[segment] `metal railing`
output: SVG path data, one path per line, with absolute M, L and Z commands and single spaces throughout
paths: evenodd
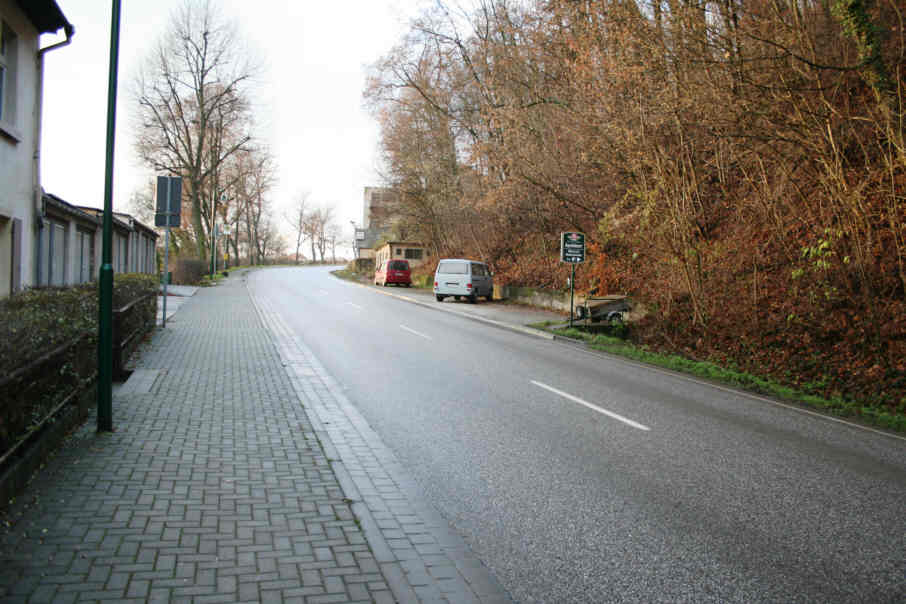
M 156 301 L 157 293 L 153 292 L 140 297 L 126 305 L 113 311 L 112 323 L 113 337 L 113 378 L 115 382 L 129 375 L 125 370 L 125 362 L 134 349 L 139 337 L 154 328 L 156 319 L 156 312 L 149 312 L 147 321 L 131 322 L 131 314 L 138 305 L 151 297 Z

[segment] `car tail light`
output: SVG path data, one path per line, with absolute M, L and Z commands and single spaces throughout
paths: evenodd
M 438 282 L 436 280 L 434 283 L 434 287 L 437 287 L 438 286 Z
M 472 288 L 472 284 L 470 283 L 469 282 L 466 286 L 467 289 L 471 289 Z

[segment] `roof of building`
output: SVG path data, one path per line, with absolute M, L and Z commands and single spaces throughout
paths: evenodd
M 148 234 L 152 234 L 155 239 L 159 236 L 157 232 L 153 227 L 146 225 L 130 214 L 114 211 L 113 214 L 116 217 L 126 221 L 134 228 L 146 231 Z
M 85 222 L 96 224 L 100 224 L 97 216 L 92 213 L 86 211 L 82 208 L 75 206 L 52 194 L 44 193 L 43 198 L 47 207 L 51 207 L 64 214 L 81 219 Z
M 380 246 L 382 247 L 386 245 L 392 245 L 390 246 L 398 245 L 414 247 L 425 247 L 423 243 L 412 241 L 402 241 L 390 240 L 385 242 Z
M 129 214 L 118 212 L 112 212 L 112 222 L 114 226 L 130 230 L 134 230 L 138 226 L 156 239 L 160 236 L 158 232 L 152 228 L 139 221 Z M 97 217 L 99 221 L 103 221 L 103 216 L 104 210 L 102 209 L 84 206 L 76 206 L 81 210 Z
M 82 210 L 93 215 L 98 219 L 101 224 L 103 220 L 103 210 L 97 208 L 82 206 L 75 206 Z M 112 215 L 112 225 L 116 228 L 127 230 L 131 229 L 131 225 L 114 215 Z
M 57 4 L 56 0 L 16 0 L 17 5 L 35 26 L 39 33 L 51 33 L 63 28 L 71 35 L 75 28 L 69 22 Z

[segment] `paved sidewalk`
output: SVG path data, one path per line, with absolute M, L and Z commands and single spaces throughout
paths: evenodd
M 489 573 L 423 500 L 390 454 L 351 408 L 303 345 L 285 332 L 273 314 L 255 309 L 245 285 L 246 273 L 237 273 L 216 287 L 198 290 L 141 352 L 132 378 L 114 392 L 114 433 L 98 434 L 92 418 L 64 446 L 7 512 L 12 525 L 0 527 L 0 598 L 3 602 L 142 601 L 207 602 L 505 602 L 510 600 Z
M 192 296 L 194 296 L 199 288 L 192 286 L 168 285 L 167 290 L 168 294 L 166 297 L 166 310 L 167 320 L 169 321 L 182 305 Z M 156 325 L 161 326 L 164 310 L 164 295 L 157 295 L 157 308 Z M 163 294 L 163 286 L 161 284 L 159 293 Z

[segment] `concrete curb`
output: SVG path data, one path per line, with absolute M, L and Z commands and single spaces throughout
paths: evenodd
M 410 297 L 374 288 L 369 285 L 345 279 L 331 275 L 337 279 L 367 289 L 375 291 L 377 293 L 391 297 L 430 309 L 457 315 L 464 318 L 488 324 L 496 327 L 531 336 L 549 340 L 555 340 L 554 334 L 529 327 L 504 322 L 489 318 L 445 308 Z
M 267 300 L 257 298 L 247 283 L 246 288 L 252 304 L 271 337 L 314 433 L 347 500 L 395 602 L 473 602 L 486 604 L 512 602 L 511 598 L 494 576 L 428 501 L 425 494 L 357 409 L 343 394 L 342 388 L 320 363 L 315 355 L 268 304 Z M 434 576 L 434 570 L 444 572 L 444 576 Z

